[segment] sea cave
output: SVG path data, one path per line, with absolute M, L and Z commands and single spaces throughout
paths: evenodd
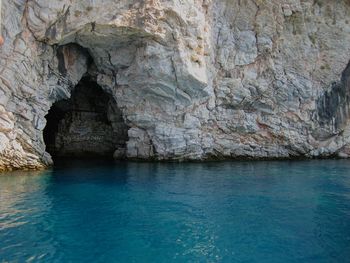
M 53 159 L 66 157 L 73 158 L 99 157 L 120 159 L 125 157 L 125 152 L 126 142 L 128 138 L 127 133 L 128 128 L 123 119 L 122 114 L 113 97 L 102 89 L 90 76 L 84 76 L 73 90 L 70 99 L 61 100 L 54 103 L 46 116 L 47 123 L 43 133 L 46 151 L 50 153 Z

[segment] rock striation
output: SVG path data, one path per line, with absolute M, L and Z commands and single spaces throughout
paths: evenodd
M 45 144 L 44 135 L 50 109 L 65 101 L 75 102 L 74 94 L 80 93 L 78 100 L 84 100 L 84 93 L 91 94 L 87 85 L 81 85 L 83 79 L 91 79 L 105 95 L 92 96 L 96 101 L 89 104 L 94 109 L 109 96 L 104 129 L 86 125 L 97 120 L 81 114 L 61 127 L 61 139 L 54 137 L 54 144 L 68 151 L 68 145 L 73 146 L 71 153 L 82 147 L 80 142 L 94 143 L 86 139 L 97 131 L 102 141 L 95 150 L 112 153 L 118 158 L 164 160 L 193 160 L 243 158 L 348 157 L 350 153 L 350 64 L 350 4 L 348 0 L 331 1 L 309 0 L 111 0 L 31 0 L 3 0 L 2 15 L 2 30 L 5 41 L 0 51 L 0 169 L 34 169 L 46 167 L 52 163 L 49 146 Z M 79 122 L 90 127 L 90 135 L 81 140 Z

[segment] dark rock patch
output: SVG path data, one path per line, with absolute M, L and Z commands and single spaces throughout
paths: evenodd
M 342 73 L 341 82 L 333 83 L 331 88 L 324 93 L 317 101 L 317 113 L 320 125 L 323 126 L 329 126 L 333 127 L 337 130 L 341 130 L 346 123 L 350 115 L 350 62 Z

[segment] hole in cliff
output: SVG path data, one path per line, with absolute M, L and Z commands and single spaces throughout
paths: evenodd
M 74 157 L 78 158 L 87 157 L 113 157 L 120 159 L 125 157 L 125 147 L 127 139 L 127 126 L 124 122 L 121 112 L 112 96 L 104 91 L 92 80 L 88 77 L 84 77 L 72 91 L 71 99 L 55 102 L 46 116 L 47 124 L 44 130 L 44 139 L 46 146 L 46 151 L 49 152 L 54 159 L 60 157 Z

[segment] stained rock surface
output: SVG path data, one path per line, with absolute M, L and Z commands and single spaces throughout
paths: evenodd
M 86 138 L 79 135 L 89 122 L 82 114 L 65 126 L 58 123 L 63 134 L 70 134 L 63 139 L 53 138 L 61 147 L 67 139 L 74 150 L 62 147 L 73 154 L 83 140 L 93 145 L 93 140 L 86 139 L 94 134 L 102 140 L 101 147 L 116 157 L 159 160 L 195 160 L 237 158 L 347 157 L 350 153 L 349 103 L 350 99 L 350 2 L 346 0 L 333 1 L 307 0 L 146 0 L 31 0 L 3 0 L 1 25 L 5 41 L 0 50 L 0 170 L 41 168 L 51 164 L 50 145 L 45 145 L 44 135 L 50 109 L 71 98 L 78 91 L 84 94 L 84 87 L 80 85 L 82 79 L 91 79 L 109 97 L 108 104 L 103 111 L 106 126 L 95 127 Z M 95 96 L 91 105 L 99 105 L 105 95 Z M 91 118 L 92 126 L 97 118 Z

